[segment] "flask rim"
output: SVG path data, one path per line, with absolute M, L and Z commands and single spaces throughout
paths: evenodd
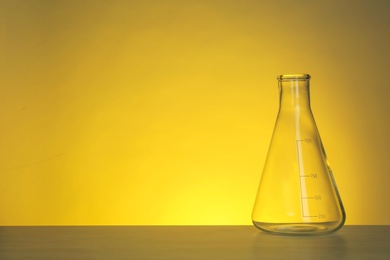
M 284 74 L 277 76 L 277 80 L 279 81 L 290 80 L 308 80 L 312 77 L 308 74 Z

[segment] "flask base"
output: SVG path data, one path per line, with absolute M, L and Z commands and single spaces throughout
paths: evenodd
M 341 228 L 344 225 L 338 221 L 332 222 L 321 222 L 299 223 L 268 223 L 252 221 L 254 225 L 261 230 L 267 232 L 280 235 L 305 236 L 326 235 L 334 232 Z

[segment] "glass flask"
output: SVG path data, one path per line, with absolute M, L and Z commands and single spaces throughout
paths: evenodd
M 262 175 L 252 215 L 252 220 L 255 226 L 261 230 L 277 234 L 292 235 L 314 235 L 327 234 L 335 231 L 343 226 L 346 216 L 338 190 L 321 141 L 320 136 L 310 106 L 309 84 L 310 74 L 291 74 L 277 76 L 280 96 L 279 111 Z

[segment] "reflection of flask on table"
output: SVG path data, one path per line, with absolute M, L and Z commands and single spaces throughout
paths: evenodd
M 278 115 L 258 191 L 253 211 L 252 218 L 254 225 L 261 230 L 279 234 L 294 235 L 311 235 L 326 234 L 337 230 L 343 226 L 346 217 L 344 209 L 322 144 L 310 106 L 309 85 L 310 76 L 306 74 L 295 74 L 278 76 L 280 97 L 280 105 Z

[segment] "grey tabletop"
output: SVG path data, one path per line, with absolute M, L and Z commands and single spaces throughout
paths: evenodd
M 264 233 L 251 226 L 41 226 L 39 227 L 0 227 L 0 259 L 162 259 L 390 259 L 390 226 L 345 226 L 336 233 L 324 236 L 308 237 L 278 236 Z

